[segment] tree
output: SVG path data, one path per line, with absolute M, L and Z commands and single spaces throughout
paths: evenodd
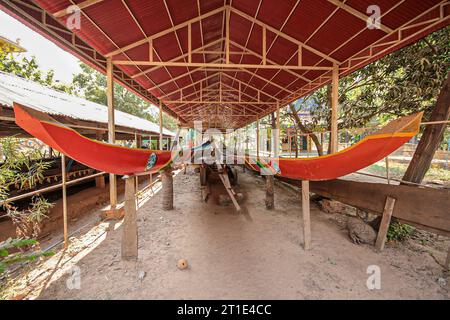
M 76 89 L 76 93 L 82 96 L 86 99 L 103 105 L 107 105 L 107 98 L 106 94 L 107 80 L 105 76 L 81 62 L 80 65 L 82 72 L 74 76 L 73 81 L 73 85 Z M 159 110 L 122 86 L 116 83 L 114 88 L 115 92 L 114 96 L 116 109 L 148 120 L 155 123 L 159 123 Z M 177 129 L 177 123 L 173 118 L 163 113 L 163 122 L 165 127 L 172 130 Z
M 20 60 L 17 56 L 17 53 L 12 52 L 12 51 L 5 47 L 0 47 L 0 71 L 13 74 L 23 78 L 28 79 L 40 84 L 62 91 L 69 93 L 72 93 L 73 89 L 72 86 L 55 82 L 54 77 L 54 71 L 52 70 L 46 73 L 42 72 L 39 68 L 39 66 L 34 56 L 29 59 L 23 56 Z
M 363 127 L 372 122 L 377 124 L 386 122 L 392 118 L 421 111 L 425 111 L 426 117 L 431 113 L 450 66 L 450 47 L 447 42 L 450 37 L 450 26 L 430 35 L 424 39 L 411 46 L 399 50 L 341 79 L 339 85 L 339 128 L 348 128 Z M 313 123 L 302 127 L 307 131 L 299 130 L 303 132 L 323 130 L 329 130 L 330 124 L 330 94 L 329 85 L 316 91 L 302 100 L 299 110 L 309 110 L 313 118 Z
M 437 124 L 433 125 L 430 125 L 426 127 L 412 159 L 402 180 L 420 184 L 425 176 L 426 173 L 430 167 L 434 154 L 439 147 L 444 137 L 444 133 L 446 128 L 446 124 Z M 431 122 L 436 121 L 436 122 L 448 120 L 450 116 L 450 71 L 444 84 L 435 106 L 429 119 Z

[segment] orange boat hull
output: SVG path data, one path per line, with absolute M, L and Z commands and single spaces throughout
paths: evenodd
M 419 132 L 419 128 L 422 116 L 422 113 L 407 117 L 401 118 L 392 122 L 387 126 L 373 135 L 367 137 L 356 144 L 344 150 L 337 153 L 320 157 L 295 159 L 287 158 L 271 159 L 267 160 L 267 165 L 275 169 L 279 169 L 278 175 L 291 179 L 317 181 L 332 180 L 353 173 L 373 164 L 383 159 L 407 142 Z M 256 157 L 250 158 L 247 157 L 246 162 L 250 168 L 256 171 L 261 171 L 261 169 L 257 164 Z
M 25 111 L 23 107 L 15 104 L 14 107 L 16 123 L 27 132 L 53 148 L 75 160 L 97 170 L 120 175 L 136 175 L 158 171 L 171 163 L 171 152 L 165 151 L 158 151 L 143 149 L 128 148 L 105 143 L 87 138 L 83 136 L 71 129 L 60 125 L 39 119 L 31 114 L 32 110 Z
M 172 163 L 172 153 L 168 151 L 157 151 L 122 147 L 89 139 L 71 129 L 56 123 L 51 117 L 36 111 L 14 104 L 16 123 L 31 135 L 39 139 L 48 145 L 81 163 L 98 170 L 119 175 L 138 175 L 158 171 Z M 280 176 L 293 179 L 316 181 L 335 179 L 349 174 L 371 165 L 383 159 L 418 134 L 422 113 L 395 120 L 373 135 L 367 137 L 351 147 L 337 153 L 321 157 L 293 159 L 287 158 L 269 159 L 264 167 L 272 167 L 272 172 L 277 171 Z M 261 166 L 256 164 L 258 159 L 246 157 L 246 162 L 253 170 L 261 171 Z

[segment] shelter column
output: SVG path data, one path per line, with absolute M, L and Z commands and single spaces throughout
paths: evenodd
M 138 233 L 137 220 L 136 197 L 135 180 L 133 176 L 125 176 L 125 212 L 123 224 L 121 251 L 122 259 L 127 260 L 134 260 L 138 258 Z
M 108 141 L 111 145 L 115 143 L 115 125 L 114 102 L 114 87 L 113 70 L 113 66 L 112 59 L 108 57 L 107 62 L 107 93 L 108 115 Z M 109 178 L 110 190 L 110 203 L 111 209 L 115 209 L 117 205 L 117 190 L 116 177 L 114 174 L 110 174 Z
M 274 157 L 273 161 L 279 157 L 279 141 L 280 119 L 280 105 L 278 101 L 277 105 L 276 118 L 277 116 L 276 123 L 276 128 L 274 128 L 272 135 L 272 153 Z M 266 206 L 266 209 L 270 210 L 274 209 L 274 178 L 275 174 L 270 174 L 266 176 L 266 198 L 265 202 Z
M 173 179 L 171 163 L 162 170 L 161 175 L 162 191 L 161 189 L 162 195 L 162 206 L 163 210 L 173 210 Z M 159 108 L 160 106 L 159 115 L 160 128 L 159 143 L 159 149 L 163 151 L 163 120 L 162 101 L 160 100 Z
M 162 150 L 163 150 L 163 115 L 162 106 L 162 102 L 160 99 L 159 104 L 159 123 L 160 127 L 159 142 L 159 149 Z
M 331 134 L 330 139 L 331 149 L 331 153 L 336 153 L 338 150 L 338 126 L 337 122 L 338 118 L 339 88 L 339 67 L 336 63 L 333 68 L 332 77 L 332 87 L 331 116 Z
M 257 158 L 259 158 L 260 148 L 260 132 L 259 119 L 257 119 L 256 124 L 256 152 Z

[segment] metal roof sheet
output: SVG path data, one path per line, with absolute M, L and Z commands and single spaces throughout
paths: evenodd
M 66 116 L 75 119 L 99 122 L 100 123 L 108 123 L 108 110 L 106 106 L 60 91 L 45 86 L 12 74 L 0 72 L 0 104 L 12 107 L 14 101 L 23 105 L 48 114 L 53 115 Z M 116 125 L 149 132 L 159 133 L 159 126 L 149 121 L 121 111 L 115 110 L 115 121 Z M 171 130 L 164 129 L 163 134 L 169 136 L 176 136 Z

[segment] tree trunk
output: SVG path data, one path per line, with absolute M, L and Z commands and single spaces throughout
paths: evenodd
M 433 158 L 436 151 L 442 142 L 447 124 L 436 124 L 427 126 L 417 147 L 414 155 L 402 180 L 417 183 L 421 183 L 426 173 L 430 167 Z M 450 73 L 449 73 L 437 100 L 436 105 L 430 117 L 429 121 L 445 121 L 449 119 L 450 115 Z
M 304 133 L 310 134 L 310 136 L 314 143 L 317 149 L 319 156 L 323 156 L 323 147 L 318 138 L 318 137 L 309 130 L 303 125 L 299 116 L 293 105 L 291 103 L 290 108 L 291 112 L 294 118 L 298 128 Z
M 170 211 L 168 210 L 173 210 L 173 181 L 172 170 L 169 165 L 168 167 L 161 172 L 162 186 L 162 204 L 163 210 Z

